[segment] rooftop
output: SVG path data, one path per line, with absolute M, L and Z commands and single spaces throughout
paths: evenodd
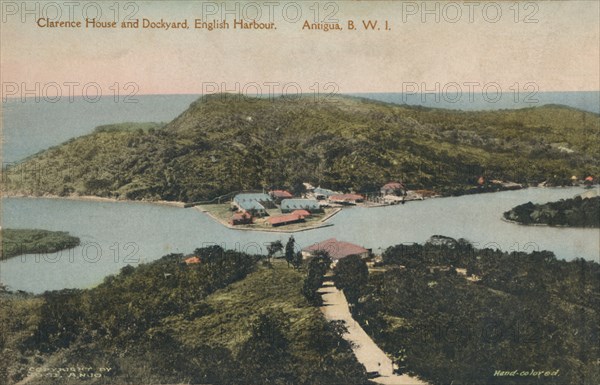
M 268 194 L 264 193 L 240 193 L 242 194 L 238 194 L 234 197 L 234 201 L 259 201 L 257 202 L 266 201 L 272 201 L 272 199 Z
M 320 203 L 313 199 L 284 199 L 281 204 L 281 208 L 290 209 L 297 209 L 316 208 L 320 208 Z
M 274 216 L 267 219 L 268 223 L 274 226 L 298 221 L 303 220 L 303 217 L 299 215 L 295 214 L 288 214 L 284 215 Z
M 314 189 L 314 194 L 319 195 L 329 196 L 337 194 L 336 192 L 332 190 L 319 187 L 318 187 Z
M 399 189 L 403 189 L 405 188 L 403 184 L 400 182 L 390 182 L 386 184 L 381 188 L 384 189 L 392 190 Z
M 303 217 L 307 217 L 311 215 L 312 214 L 308 211 L 303 209 L 297 209 L 299 210 L 295 210 L 290 214 L 298 215 Z
M 185 258 L 185 263 L 189 265 L 190 264 L 196 264 L 201 263 L 201 259 L 199 257 L 195 256 L 191 257 L 190 257 L 186 259 Z
M 265 208 L 262 204 L 255 200 L 240 200 L 235 203 L 242 209 L 246 211 L 255 210 L 265 210 Z
M 270 193 L 273 197 L 280 198 L 292 198 L 293 196 L 291 193 L 285 190 L 272 190 L 274 191 L 270 191 Z
M 358 245 L 343 241 L 339 241 L 334 238 L 330 238 L 305 248 L 301 251 L 310 252 L 326 251 L 333 260 L 338 260 L 346 257 L 350 255 L 368 253 L 368 250 Z
M 338 195 L 333 195 L 328 198 L 331 200 L 339 200 L 348 201 L 361 200 L 365 198 L 362 195 L 358 194 L 336 194 Z

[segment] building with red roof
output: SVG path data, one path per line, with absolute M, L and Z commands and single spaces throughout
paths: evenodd
M 269 217 L 266 222 L 270 224 L 274 227 L 281 226 L 294 223 L 302 222 L 304 221 L 304 217 L 296 214 L 291 213 L 293 214 L 287 214 L 276 216 Z
M 380 189 L 381 194 L 385 196 L 386 195 L 397 195 L 395 196 L 405 195 L 406 189 L 404 185 L 400 182 L 390 182 L 386 184 Z
M 311 213 L 309 211 L 301 209 L 297 210 L 295 210 L 290 214 L 297 215 L 304 218 L 312 216 L 311 215 Z
M 269 194 L 273 199 L 276 203 L 280 203 L 284 199 L 288 199 L 293 198 L 293 193 L 292 195 L 289 191 L 283 190 L 273 190 L 269 192 Z
M 333 195 L 328 198 L 329 202 L 347 205 L 354 205 L 356 204 L 364 201 L 364 197 L 362 195 L 358 194 L 335 194 L 337 195 Z
M 369 257 L 370 251 L 358 245 L 343 241 L 339 241 L 335 238 L 331 238 L 302 249 L 302 253 L 305 258 L 313 257 L 323 252 L 327 252 L 334 263 L 350 255 L 358 255 L 362 258 Z
M 231 219 L 230 222 L 231 225 L 252 224 L 253 220 L 252 216 L 248 213 L 247 212 L 244 212 L 240 213 L 234 213 Z
M 200 258 L 196 256 L 194 256 L 187 258 L 184 262 L 188 265 L 198 264 L 201 263 L 201 259 Z

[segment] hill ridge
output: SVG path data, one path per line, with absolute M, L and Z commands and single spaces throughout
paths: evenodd
M 71 140 L 30 157 L 5 173 L 5 192 L 32 195 L 90 195 L 129 199 L 199 201 L 233 191 L 277 187 L 301 192 L 303 181 L 344 191 L 373 192 L 389 180 L 401 180 L 414 189 L 434 189 L 444 194 L 457 194 L 473 191 L 480 177 L 530 184 L 542 182 L 558 185 L 570 183 L 571 176 L 597 175 L 600 167 L 599 115 L 578 110 L 543 106 L 513 110 L 479 111 L 459 111 L 399 105 L 353 96 L 341 96 L 325 101 L 307 96 L 296 101 L 284 98 L 264 99 L 224 96 L 229 94 L 203 95 L 167 125 L 127 123 L 121 130 L 118 125 Z M 24 170 L 45 170 L 42 176 L 22 175 Z

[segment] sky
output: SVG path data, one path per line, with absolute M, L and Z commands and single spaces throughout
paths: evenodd
M 115 83 L 120 94 L 199 94 L 209 90 L 233 91 L 254 89 L 281 91 L 290 84 L 301 88 L 302 92 L 417 92 L 455 89 L 480 91 L 491 86 L 504 92 L 549 91 L 600 91 L 600 1 L 490 2 L 438 2 L 344 1 L 315 3 L 298 1 L 214 2 L 136 2 L 27 2 L 2 0 L 2 22 L 0 26 L 0 59 L 3 96 L 18 96 L 25 91 L 40 93 L 69 92 L 79 93 L 90 84 L 97 84 L 105 95 L 115 91 Z M 131 13 L 133 19 L 180 21 L 187 19 L 190 28 L 186 30 L 62 28 L 39 27 L 36 22 L 42 16 L 85 22 L 85 16 L 93 17 L 101 9 L 103 21 L 122 20 Z M 233 30 L 233 19 L 254 17 L 261 12 L 260 22 L 274 22 L 274 30 Z M 328 17 L 339 21 L 342 31 L 303 30 L 304 22 L 324 21 Z M 194 29 L 194 19 L 229 21 L 230 29 L 214 30 Z M 377 20 L 380 30 L 363 30 L 362 21 Z M 356 30 L 347 29 L 349 19 L 355 22 Z M 116 18 L 114 5 L 120 12 Z M 65 84 L 74 84 L 70 90 Z

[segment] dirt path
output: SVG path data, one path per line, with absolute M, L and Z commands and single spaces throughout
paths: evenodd
M 371 380 L 375 383 L 392 385 L 428 385 L 417 378 L 406 375 L 397 375 L 393 374 L 393 368 L 391 359 L 381 350 L 356 321 L 352 318 L 345 295 L 334 286 L 332 281 L 326 281 L 323 287 L 318 291 L 322 296 L 324 303 L 321 309 L 327 320 L 341 320 L 345 322 L 348 332 L 343 337 L 352 344 L 354 353 L 358 361 L 365 366 L 367 372 L 378 372 L 381 376 Z

